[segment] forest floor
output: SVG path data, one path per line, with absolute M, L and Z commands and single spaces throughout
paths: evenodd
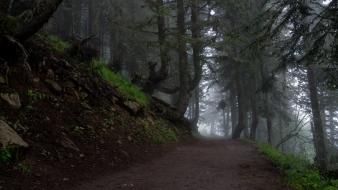
M 222 190 L 284 190 L 289 189 L 282 184 L 281 177 L 268 159 L 258 152 L 256 148 L 252 144 L 241 141 L 236 141 L 207 140 L 203 141 L 190 142 L 183 145 L 179 145 L 175 149 L 161 157 L 146 163 L 135 165 L 124 171 L 104 176 L 88 181 L 77 187 L 72 187 L 71 190 L 103 190 L 122 189 L 145 190 Z

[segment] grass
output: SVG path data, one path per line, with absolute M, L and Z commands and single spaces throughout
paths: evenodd
M 272 161 L 280 170 L 285 180 L 290 187 L 295 190 L 338 190 L 338 180 L 332 180 L 325 177 L 321 175 L 320 171 L 312 166 L 308 160 L 297 157 L 293 155 L 286 155 L 274 148 L 269 145 L 265 144 L 259 144 L 258 147 L 260 151 L 269 157 Z
M 133 100 L 137 102 L 141 105 L 146 106 L 149 102 L 149 97 L 137 87 L 131 83 L 129 81 L 119 74 L 115 73 L 110 69 L 108 68 L 103 60 L 99 59 L 93 59 L 90 64 L 92 71 L 99 75 L 100 77 L 108 82 L 113 86 L 117 88 L 119 92 L 127 98 Z

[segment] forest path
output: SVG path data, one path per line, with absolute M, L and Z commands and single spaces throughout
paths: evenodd
M 79 190 L 113 190 L 117 189 L 136 190 L 286 190 L 287 188 L 283 186 L 279 175 L 268 160 L 258 152 L 254 146 L 248 143 L 240 141 L 226 141 L 200 141 L 193 143 L 179 146 L 173 151 L 156 160 L 143 164 L 134 166 L 127 170 L 86 183 L 72 189 Z

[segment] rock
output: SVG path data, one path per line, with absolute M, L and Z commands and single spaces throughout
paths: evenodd
M 49 88 L 54 91 L 58 93 L 61 93 L 62 92 L 62 88 L 59 84 L 52 80 L 48 79 L 45 80 L 46 84 L 48 84 Z
M 62 180 L 65 182 L 71 180 L 68 178 L 63 178 Z
M 35 83 L 39 83 L 40 82 L 40 78 L 38 77 L 34 78 L 33 79 L 34 84 Z
M 7 123 L 1 120 L 0 121 L 0 143 L 3 149 L 9 146 L 16 146 L 25 148 L 29 147 L 28 143 L 25 142 Z
M 129 158 L 129 154 L 125 151 L 122 150 L 121 153 L 124 157 Z
M 88 96 L 88 94 L 84 92 L 80 92 L 80 95 L 79 95 L 82 100 L 86 99 Z
M 0 84 L 5 84 L 6 82 L 5 78 L 2 76 L 0 76 Z
M 50 69 L 48 69 L 47 74 L 47 78 L 50 79 L 54 79 L 55 77 L 54 71 Z
M 92 107 L 91 107 L 86 103 L 82 102 L 84 103 L 81 103 L 82 107 L 86 109 L 87 110 L 93 111 L 91 110 L 93 110 Z
M 65 135 L 63 135 L 61 141 L 60 139 L 60 144 L 65 148 L 73 150 L 78 152 L 80 151 L 79 149 L 72 140 Z
M 129 109 L 135 114 L 137 114 L 142 108 L 142 106 L 135 102 L 131 101 L 126 101 L 128 102 L 124 102 L 124 105 Z
M 33 81 L 33 85 L 34 87 L 38 87 L 40 83 L 40 78 L 36 77 L 37 78 L 33 78 L 32 83 Z
M 4 93 L 0 94 L 1 99 L 5 101 L 12 109 L 19 109 L 21 108 L 21 104 L 20 97 L 18 93 Z

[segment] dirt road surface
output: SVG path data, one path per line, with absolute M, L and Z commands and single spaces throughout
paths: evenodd
M 79 190 L 117 190 L 121 189 L 130 190 L 285 190 L 289 189 L 282 185 L 281 179 L 278 173 L 273 167 L 270 161 L 259 153 L 254 146 L 248 143 L 240 141 L 226 141 L 216 140 L 214 141 L 199 141 L 194 143 L 178 146 L 175 150 L 156 160 L 151 161 L 147 163 L 133 166 L 131 168 L 121 172 L 102 177 L 93 181 L 89 181 L 72 189 Z

